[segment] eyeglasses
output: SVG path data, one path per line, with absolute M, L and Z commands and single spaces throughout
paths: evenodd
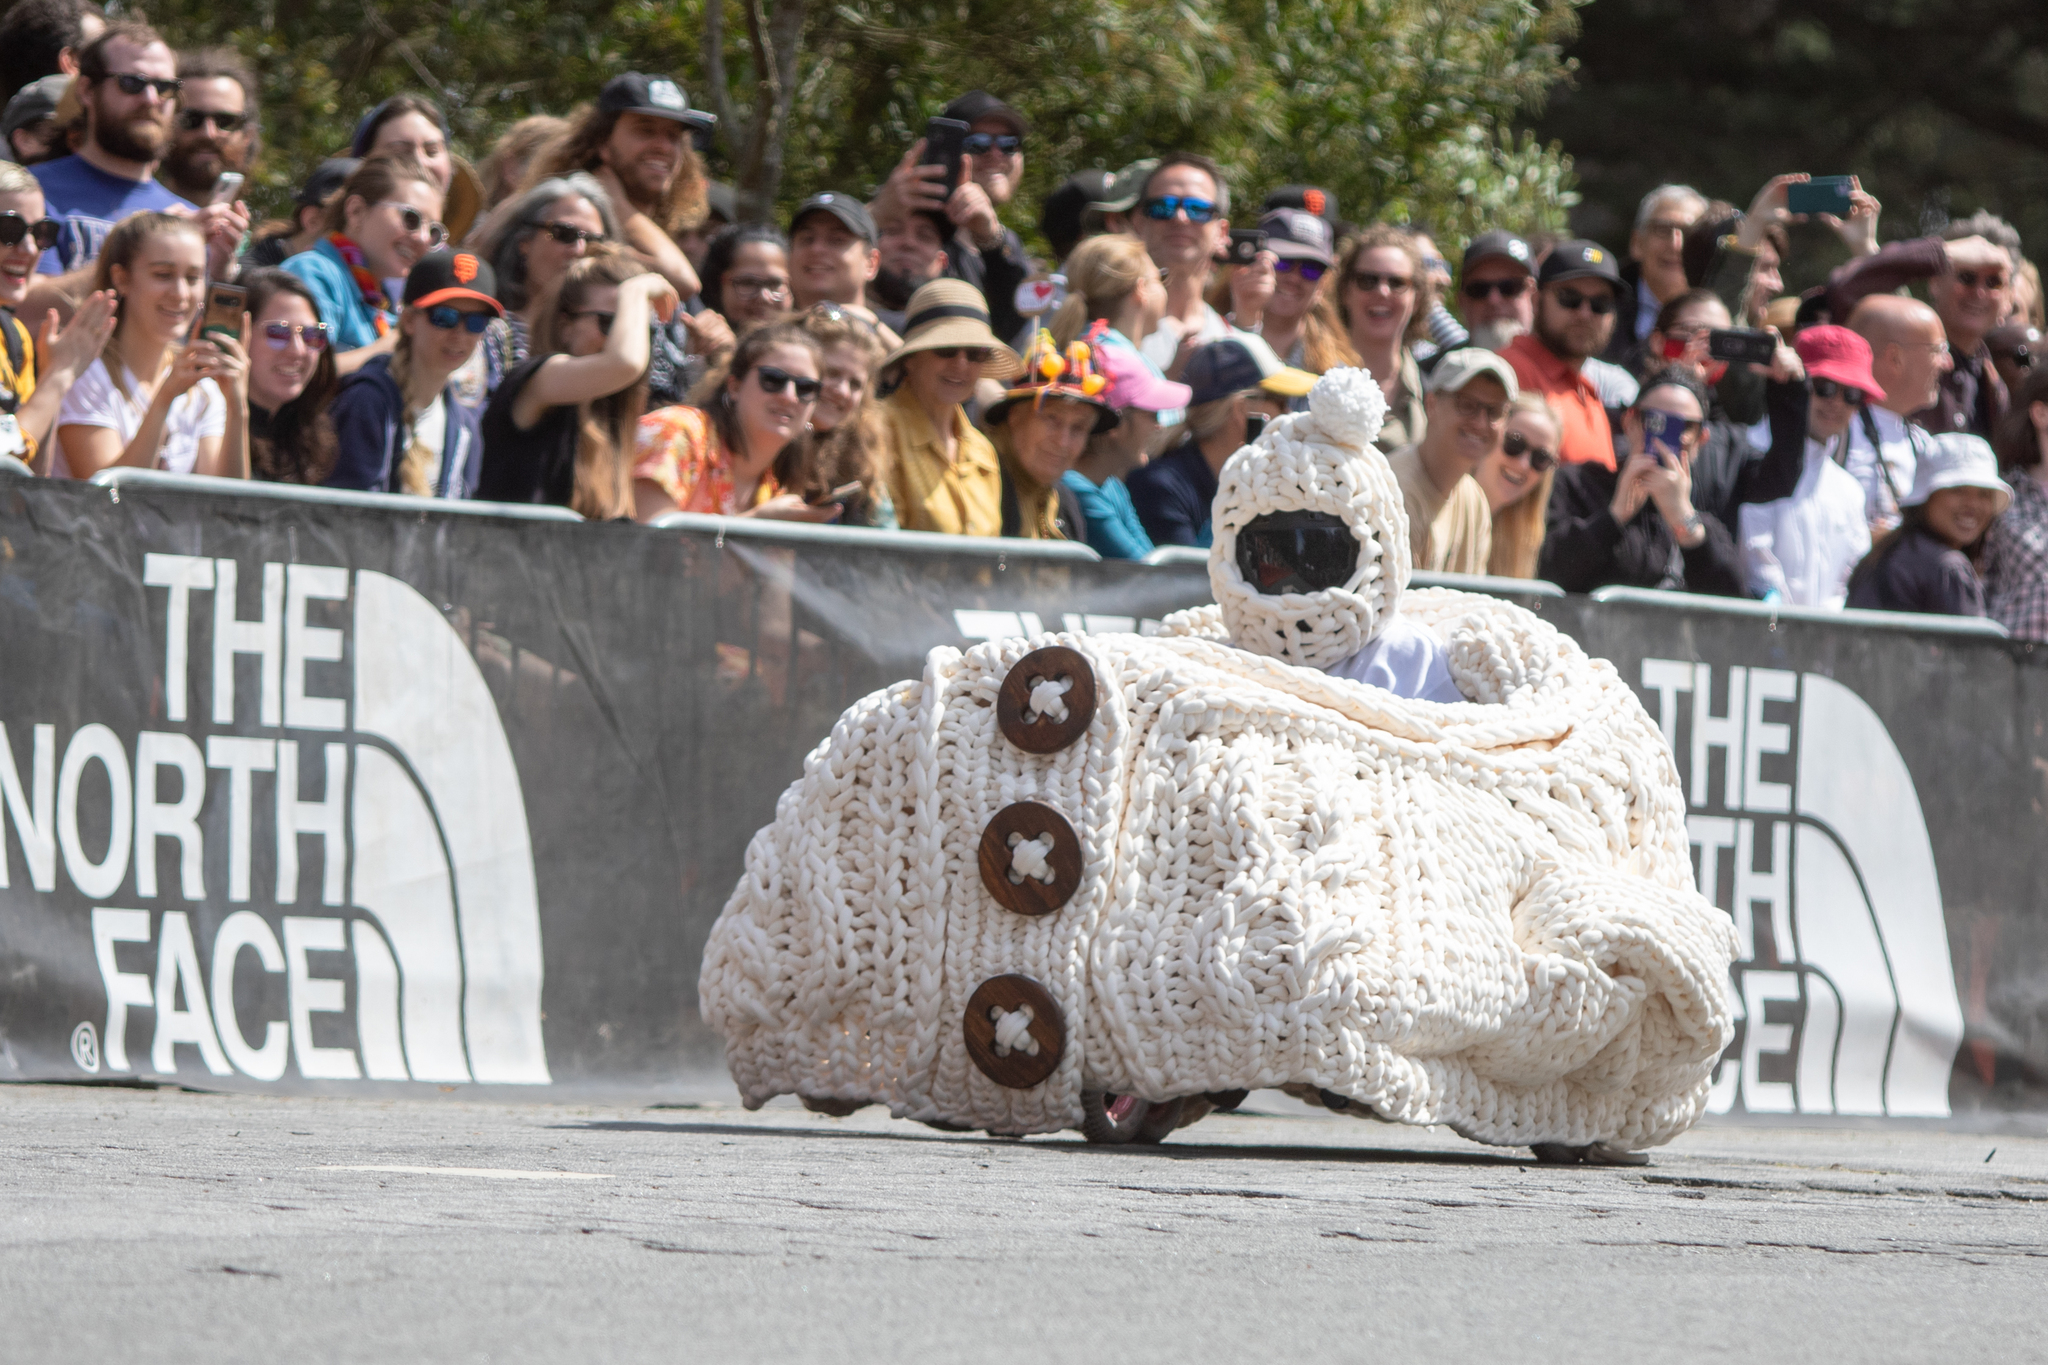
M 147 91 L 153 91 L 158 99 L 170 99 L 182 88 L 182 80 L 175 78 L 149 78 L 133 73 L 110 73 L 105 79 L 113 80 L 122 93 L 132 96 L 140 95 Z
M 1184 214 L 1189 223 L 1204 224 L 1211 222 L 1216 216 L 1217 206 L 1213 201 L 1180 195 L 1166 195 L 1147 199 L 1142 206 L 1145 217 L 1161 221 L 1173 220 L 1177 213 Z
M 601 231 L 591 231 L 566 222 L 552 221 L 539 225 L 540 229 L 548 234 L 555 242 L 565 245 L 601 242 L 605 240 L 605 234 Z
M 1312 283 L 1318 282 L 1328 271 L 1329 267 L 1317 262 L 1285 257 L 1275 260 L 1274 269 L 1278 274 L 1298 273 L 1305 282 Z
M 1356 570 L 1360 551 L 1359 539 L 1341 519 L 1330 513 L 1297 511 L 1261 514 L 1236 534 L 1236 564 L 1245 582 L 1261 595 L 1308 594 L 1342 586 Z
M 31 222 L 18 212 L 0 211 L 0 247 L 12 248 L 20 245 L 24 239 L 32 236 L 37 247 L 46 250 L 54 246 L 61 229 L 60 221 L 47 217 Z
M 1550 450 L 1532 446 L 1521 432 L 1509 432 L 1503 438 L 1502 451 L 1505 456 L 1512 459 L 1518 459 L 1527 454 L 1532 471 L 1539 474 L 1546 472 L 1557 463 L 1556 453 Z
M 1995 291 L 2005 288 L 2009 283 L 2009 276 L 1998 271 L 1957 270 L 1955 274 L 1956 281 L 1965 288 L 1975 289 L 1980 287 L 1987 291 Z
M 1816 378 L 1811 381 L 1811 390 L 1814 397 L 1829 400 L 1838 399 L 1852 406 L 1862 406 L 1865 401 L 1865 394 L 1858 388 L 1825 378 Z
M 1507 404 L 1490 404 L 1461 393 L 1452 393 L 1453 406 L 1458 416 L 1468 420 L 1483 419 L 1490 425 L 1504 421 L 1508 410 Z
M 1431 273 L 1438 273 L 1448 276 L 1450 272 L 1449 263 L 1441 257 L 1425 255 L 1423 259 L 1424 269 Z
M 1529 281 L 1525 278 L 1514 279 L 1468 280 L 1461 287 L 1462 296 L 1475 301 L 1483 301 L 1496 294 L 1505 301 L 1521 297 L 1529 287 Z
M 1576 311 L 1582 308 L 1589 308 L 1597 316 L 1605 316 L 1615 312 L 1616 302 L 1611 291 L 1590 295 L 1583 294 L 1573 289 L 1559 288 L 1551 296 L 1558 305 L 1567 311 Z
M 745 275 L 730 275 L 726 278 L 724 288 L 728 291 L 741 296 L 759 295 L 772 299 L 785 298 L 789 291 L 789 281 L 780 278 Z
M 271 350 L 283 351 L 295 336 L 306 348 L 315 352 L 325 349 L 329 342 L 328 329 L 324 323 L 305 325 L 292 324 L 281 321 L 273 321 L 262 324 L 263 337 Z
M 404 232 L 409 235 L 419 235 L 424 231 L 428 241 L 435 248 L 447 241 L 447 230 L 441 222 L 429 220 L 417 207 L 398 201 L 382 201 L 377 207 L 390 207 L 395 209 Z
M 588 317 L 596 319 L 600 333 L 607 336 L 616 316 L 615 312 L 594 310 L 581 310 L 579 311 L 565 311 L 564 316 L 571 318 Z
M 424 310 L 428 322 L 437 329 L 452 330 L 459 326 L 464 328 L 472 335 L 481 335 L 488 327 L 494 315 L 486 311 L 470 311 L 458 309 L 452 305 L 442 304 Z
M 792 391 L 799 402 L 810 403 L 816 399 L 821 389 L 821 381 L 817 379 L 796 377 L 777 367 L 759 364 L 753 372 L 762 391 L 770 395 L 778 395 Z
M 248 114 L 187 108 L 180 111 L 176 120 L 177 127 L 186 132 L 197 132 L 202 130 L 210 120 L 221 133 L 232 133 L 240 130 L 248 121 Z
M 1383 286 L 1389 293 L 1400 294 L 1412 289 L 1414 282 L 1412 277 L 1368 272 L 1353 272 L 1349 278 L 1349 283 L 1358 290 L 1369 293 L 1377 291 Z
M 1994 360 L 2001 361 L 2021 370 L 2031 369 L 2036 359 L 2028 345 L 2021 344 L 2008 350 L 1993 348 L 1991 352 Z
M 930 353 L 941 360 L 952 360 L 964 355 L 972 364 L 985 364 L 992 359 L 994 353 L 992 348 L 984 347 L 948 347 L 933 349 Z
M 962 138 L 961 144 L 964 151 L 971 155 L 982 155 L 996 148 L 1006 154 L 1014 154 L 1021 150 L 1023 138 L 1013 135 L 996 135 L 984 133 L 969 133 Z

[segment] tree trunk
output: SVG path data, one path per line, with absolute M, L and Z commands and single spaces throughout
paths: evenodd
M 740 0 L 745 16 L 754 83 L 745 118 L 733 98 L 724 55 L 724 0 L 710 0 L 705 7 L 703 41 L 712 105 L 720 120 L 720 132 L 735 168 L 737 208 L 742 221 L 771 221 L 782 175 L 789 113 L 796 93 L 798 64 L 809 0 Z

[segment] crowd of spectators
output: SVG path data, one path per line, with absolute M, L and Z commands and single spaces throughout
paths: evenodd
M 259 82 L 232 50 L 178 50 L 144 23 L 73 0 L 17 0 L 0 22 L 0 449 L 46 477 L 84 478 L 116 465 L 423 496 L 557 504 L 596 520 L 695 512 L 1084 543 L 1116 559 L 1210 542 L 1210 506 L 1224 461 L 1331 367 L 1363 366 L 1386 396 L 1385 450 L 1403 490 L 1416 569 L 1549 579 L 1574 592 L 1618 584 L 1786 602 L 1992 616 L 2026 639 L 2048 639 L 2048 408 L 2042 287 L 2012 227 L 1982 212 L 1925 237 L 1880 243 L 1880 204 L 1851 179 L 1843 213 L 1794 214 L 1807 174 L 1774 177 L 1743 211 L 1678 184 L 1645 193 L 1625 249 L 1498 225 L 1469 239 L 1455 264 L 1421 224 L 1344 221 L 1330 191 L 1290 184 L 1234 209 L 1230 171 L 1202 155 L 1164 149 L 1121 168 L 1078 171 L 1039 205 L 1040 261 L 1015 229 L 1031 124 L 998 95 L 970 90 L 937 112 L 967 129 L 952 167 L 913 144 L 880 186 L 816 186 L 786 222 L 742 221 L 732 189 L 709 180 L 700 150 L 716 122 L 667 77 L 626 71 L 580 108 L 518 122 L 472 168 L 432 99 L 399 95 L 363 113 L 348 147 L 308 168 L 287 219 L 254 223 L 239 190 L 263 148 Z M 1851 260 L 1801 296 L 1783 292 L 1791 225 L 1812 215 L 1839 234 Z M 243 290 L 241 328 L 198 324 L 218 286 Z

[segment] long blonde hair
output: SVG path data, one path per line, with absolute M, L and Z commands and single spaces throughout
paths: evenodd
M 398 326 L 397 340 L 388 362 L 387 373 L 397 387 L 400 397 L 399 428 L 409 434 L 419 415 L 409 392 L 414 349 L 411 334 L 403 327 L 407 317 L 417 311 L 408 304 L 402 311 Z M 400 452 L 391 475 L 391 483 L 396 492 L 431 497 L 434 471 L 429 450 L 416 439 L 408 439 L 406 448 Z
M 1088 238 L 1075 249 L 1065 263 L 1068 296 L 1048 328 L 1061 349 L 1080 338 L 1095 320 L 1111 318 L 1138 288 L 1146 270 L 1153 268 L 1145 246 L 1134 235 L 1112 234 Z
M 1530 491 L 1494 514 L 1488 573 L 1501 578 L 1535 579 L 1546 528 L 1547 506 L 1557 468 L 1553 463 Z M 1562 426 L 1558 413 L 1545 395 L 1524 389 L 1510 405 L 1510 416 L 1517 411 L 1538 414 L 1548 419 L 1554 433 L 1561 436 Z
M 852 316 L 825 305 L 797 315 L 794 321 L 819 344 L 821 375 L 826 357 L 836 346 L 849 346 L 865 357 L 867 378 L 857 409 L 828 432 L 810 432 L 783 451 L 774 470 L 781 487 L 816 499 L 849 482 L 860 482 L 871 509 L 885 492 L 894 453 L 874 396 L 876 373 L 884 352 L 872 329 Z
M 635 381 L 616 393 L 578 403 L 578 434 L 570 508 L 589 520 L 610 520 L 633 514 L 634 500 L 631 476 L 634 433 L 645 409 L 648 390 L 648 367 Z M 572 263 L 559 282 L 536 302 L 530 336 L 535 354 L 563 353 L 561 334 L 564 317 L 582 308 L 596 287 L 615 286 L 650 271 L 634 257 L 613 243 L 594 245 L 588 254 Z

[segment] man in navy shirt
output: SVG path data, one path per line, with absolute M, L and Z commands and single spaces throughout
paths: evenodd
M 192 211 L 194 206 L 158 184 L 152 176 L 168 141 L 179 84 L 172 49 L 144 24 L 116 23 L 80 53 L 78 84 L 88 132 L 77 153 L 30 167 L 43 189 L 47 213 L 63 225 L 56 245 L 44 253 L 38 269 L 55 275 L 92 263 L 113 223 L 140 211 Z

